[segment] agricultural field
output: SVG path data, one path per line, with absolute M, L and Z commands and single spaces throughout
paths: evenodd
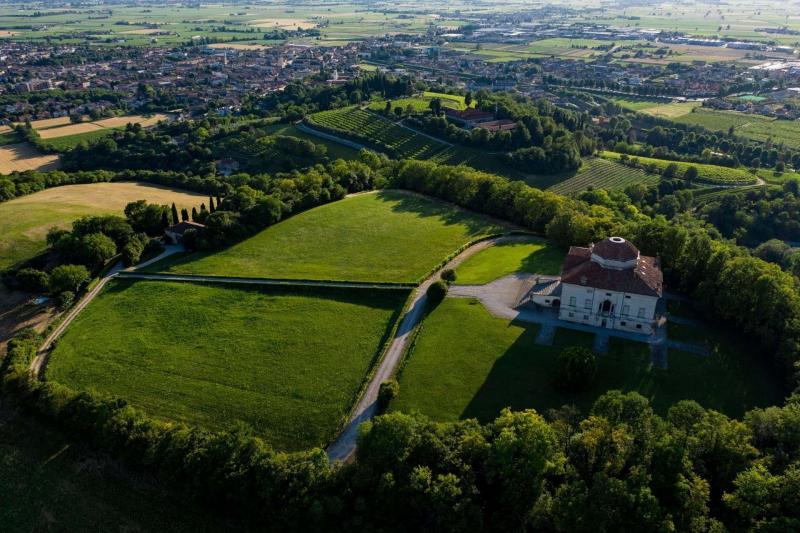
M 386 152 L 399 158 L 409 158 L 433 161 L 442 164 L 457 165 L 463 163 L 476 169 L 497 174 L 512 179 L 521 179 L 525 177 L 522 173 L 505 165 L 500 155 L 468 147 L 451 144 L 400 125 L 377 114 L 353 107 L 315 113 L 309 117 L 309 126 L 317 128 L 327 133 Z
M 458 42 L 447 45 L 451 49 L 465 52 L 490 62 L 504 62 L 525 60 L 531 58 L 537 58 L 554 56 L 566 59 L 589 60 L 597 56 L 605 54 L 612 44 L 608 41 L 591 39 L 569 38 L 549 38 L 540 40 L 535 40 L 525 44 L 483 43 Z
M 168 495 L 165 488 L 154 485 L 150 480 L 134 475 L 109 457 L 98 453 L 39 423 L 36 419 L 13 410 L 7 406 L 0 406 L 0 493 L 3 497 L 0 507 L 0 521 L 5 531 L 97 531 L 110 530 L 184 532 L 225 530 L 225 526 L 209 516 L 199 508 L 180 501 L 175 495 Z
M 715 185 L 747 185 L 756 183 L 756 178 L 746 170 L 739 168 L 733 168 L 714 165 L 673 161 L 644 157 L 634 156 L 630 156 L 631 159 L 637 159 L 641 165 L 653 165 L 661 170 L 674 163 L 677 167 L 678 174 L 684 174 L 688 167 L 695 167 L 698 172 L 697 182 Z M 612 161 L 616 161 L 620 159 L 621 154 L 615 152 L 603 151 L 600 156 Z
M 69 327 L 53 352 L 47 370 L 47 378 L 79 390 L 89 389 L 125 399 L 154 417 L 220 430 L 228 429 L 243 421 L 270 444 L 281 450 L 299 450 L 328 444 L 344 422 L 371 368 L 378 357 L 408 296 L 407 291 L 351 290 L 311 288 L 247 288 L 177 282 L 119 280 L 111 282 Z
M 193 5 L 148 5 L 146 10 L 137 5 L 114 5 L 112 11 L 102 4 L 68 9 L 37 7 L 35 12 L 22 2 L 8 6 L 0 17 L 0 38 L 41 42 L 49 39 L 64 43 L 88 42 L 97 46 L 157 46 L 186 44 L 200 38 L 211 38 L 223 41 L 232 41 L 231 45 L 266 44 L 264 37 L 277 30 L 319 29 L 320 38 L 298 39 L 294 42 L 337 43 L 345 43 L 390 33 L 424 34 L 432 21 L 456 27 L 464 22 L 456 17 L 449 19 L 423 13 L 407 16 L 379 11 L 366 11 L 353 4 L 297 5 L 269 4 L 252 4 L 241 10 L 229 3 Z
M 622 190 L 630 185 L 638 183 L 649 185 L 657 183 L 660 179 L 659 175 L 646 172 L 641 169 L 634 168 L 612 161 L 600 158 L 592 158 L 586 160 L 579 171 L 573 176 L 549 186 L 545 190 L 555 193 L 565 195 L 574 194 L 589 188 L 612 190 Z
M 697 109 L 693 112 L 676 118 L 675 121 L 685 124 L 702 126 L 713 131 L 728 131 L 732 126 L 736 135 L 763 142 L 772 139 L 773 144 L 783 144 L 792 148 L 800 148 L 800 121 L 779 120 L 761 115 L 747 114 L 731 111 L 721 111 L 706 109 Z
M 480 251 L 463 262 L 456 270 L 457 278 L 456 283 L 466 285 L 478 285 L 488 283 L 503 276 L 517 272 L 533 273 L 547 275 L 559 275 L 566 251 L 541 239 L 532 239 L 528 241 L 511 241 L 497 244 Z
M 357 159 L 359 151 L 351 147 L 310 134 L 300 130 L 296 125 L 288 124 L 279 123 L 265 127 L 265 131 L 271 134 L 295 137 L 301 139 L 324 145 L 327 149 L 327 154 L 330 159 Z
M 677 101 L 669 102 L 662 99 L 655 99 L 651 98 L 630 96 L 631 97 L 617 97 L 609 99 L 624 108 L 632 111 L 636 111 L 653 116 L 673 119 L 684 115 L 691 112 L 701 104 L 695 101 Z
M 459 95 L 452 95 L 444 93 L 437 93 L 425 91 L 422 95 L 391 100 L 392 110 L 399 106 L 404 110 L 410 106 L 416 112 L 428 111 L 431 100 L 437 98 L 441 100 L 442 106 L 462 110 L 466 108 L 464 101 L 464 97 Z M 385 110 L 386 100 L 381 100 L 370 103 L 367 109 L 380 112 Z
M 561 329 L 557 331 L 553 347 L 534 344 L 538 331 L 537 325 L 495 318 L 476 300 L 448 297 L 426 319 L 400 376 L 400 394 L 391 409 L 409 412 L 418 411 L 439 420 L 474 418 L 484 421 L 493 420 L 504 406 L 517 410 L 533 408 L 542 413 L 566 404 L 575 404 L 585 413 L 595 399 L 608 390 L 636 391 L 647 397 L 655 410 L 663 415 L 673 402 L 692 398 L 705 407 L 719 410 L 731 416 L 739 416 L 750 407 L 772 405 L 781 399 L 768 362 L 755 360 L 755 352 L 730 344 L 730 350 L 704 358 L 683 352 L 669 351 L 669 369 L 661 370 L 650 367 L 649 349 L 645 344 L 611 339 L 608 354 L 598 357 L 598 374 L 592 387 L 579 394 L 564 393 L 553 386 L 556 355 L 567 345 L 591 346 L 592 338 L 589 334 Z
M 73 221 L 82 216 L 98 214 L 117 214 L 121 216 L 124 206 L 129 202 L 145 199 L 153 203 L 168 204 L 175 203 L 178 208 L 185 207 L 190 209 L 206 201 L 205 196 L 189 192 L 141 183 L 98 183 L 94 184 L 68 185 L 53 188 L 0 203 L 0 270 L 29 259 L 44 250 L 46 233 L 52 227 L 67 228 Z
M 173 262 L 152 265 L 151 270 L 163 270 L 176 273 L 269 278 L 338 280 L 386 282 L 417 282 L 448 256 L 468 242 L 487 235 L 506 232 L 509 228 L 484 217 L 427 197 L 398 191 L 384 191 L 379 193 L 357 195 L 301 213 L 266 229 L 253 237 L 220 252 L 211 255 L 195 254 Z
M 43 141 L 48 145 L 60 151 L 67 150 L 73 148 L 83 141 L 88 142 L 111 134 L 114 130 L 123 128 L 128 124 L 139 124 L 145 128 L 154 126 L 161 121 L 171 119 L 168 114 L 158 113 L 148 116 L 136 115 L 106 118 L 92 122 L 84 122 L 71 124 L 68 117 L 33 122 L 32 125 Z M 66 126 L 62 121 L 66 118 Z
M 45 171 L 58 169 L 60 165 L 59 156 L 55 154 L 42 154 L 38 151 L 29 143 L 10 144 L 0 145 L 0 175 L 30 170 L 37 171 Z
M 376 114 L 367 112 L 356 107 L 317 112 L 309 117 L 310 125 L 315 126 L 320 126 L 328 130 L 363 139 L 364 143 L 369 144 L 371 140 L 396 151 L 398 157 L 404 158 L 431 159 L 439 153 L 448 147 L 445 143 L 417 134 L 390 121 Z

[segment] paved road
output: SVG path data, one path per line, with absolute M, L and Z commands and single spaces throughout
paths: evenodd
M 481 250 L 501 242 L 531 239 L 526 236 L 505 236 L 479 242 L 463 251 L 422 283 L 415 292 L 410 308 L 404 316 L 393 340 L 368 386 L 354 410 L 348 423 L 335 442 L 328 447 L 327 452 L 330 461 L 347 461 L 353 457 L 356 449 L 356 441 L 360 424 L 374 417 L 377 413 L 377 400 L 380 384 L 390 379 L 394 375 L 416 327 L 424 316 L 425 307 L 427 303 L 426 291 L 432 283 L 440 278 L 441 272 L 446 269 L 453 269 L 465 260 Z

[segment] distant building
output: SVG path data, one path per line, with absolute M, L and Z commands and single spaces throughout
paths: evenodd
M 445 107 L 444 110 L 445 114 L 448 118 L 456 120 L 462 123 L 468 127 L 474 127 L 482 123 L 491 122 L 495 120 L 494 114 L 474 108 L 470 108 L 463 110 L 459 110 L 447 107 Z

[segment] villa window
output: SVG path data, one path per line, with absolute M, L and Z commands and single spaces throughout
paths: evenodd
M 626 322 L 625 321 L 621 321 L 620 324 L 622 326 L 626 326 Z
M 575 307 L 577 305 L 576 301 L 576 297 L 572 296 L 571 298 L 570 296 L 569 304 L 571 307 Z
M 623 305 L 622 312 L 623 315 L 628 315 L 630 312 L 630 306 L 628 305 Z
M 646 311 L 644 307 L 640 307 L 638 313 L 638 317 L 640 318 L 644 318 L 645 316 L 645 311 Z
M 587 309 L 591 309 L 592 303 L 591 299 L 586 299 L 585 302 L 585 308 Z

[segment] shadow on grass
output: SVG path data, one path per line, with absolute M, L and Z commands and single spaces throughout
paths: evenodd
M 522 270 L 526 272 L 548 275 L 559 275 L 566 254 L 565 250 L 555 245 L 551 245 L 537 250 L 532 253 L 522 261 Z M 512 243 L 502 243 L 498 245 L 501 246 Z
M 483 216 L 464 209 L 443 204 L 436 200 L 418 195 L 395 191 L 379 191 L 376 196 L 383 201 L 393 202 L 392 211 L 403 213 L 413 213 L 422 218 L 435 218 L 445 225 L 465 225 L 471 235 L 479 235 L 489 233 L 488 228 L 493 227 L 502 227 L 510 230 L 510 225 L 494 222 Z

